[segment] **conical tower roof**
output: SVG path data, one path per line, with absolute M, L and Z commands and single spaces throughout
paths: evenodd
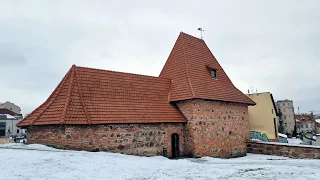
M 231 102 L 242 103 L 252 105 L 256 104 L 252 100 L 235 87 L 204 41 L 203 40 L 181 32 L 170 54 L 164 67 L 161 72 L 159 77 L 164 78 L 171 79 L 172 83 L 170 91 L 170 101 L 176 101 L 199 98 L 203 99 L 224 101 Z M 216 71 L 216 78 L 212 78 L 211 73 L 212 69 Z

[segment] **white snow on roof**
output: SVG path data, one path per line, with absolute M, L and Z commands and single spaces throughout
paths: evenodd
M 320 123 L 320 119 L 318 119 L 314 120 L 318 123 Z
M 3 115 L 7 117 L 7 119 L 17 119 L 15 117 L 8 114 L 0 114 L 1 115 Z
M 287 138 L 287 135 L 280 133 L 278 133 L 278 136 L 285 138 Z

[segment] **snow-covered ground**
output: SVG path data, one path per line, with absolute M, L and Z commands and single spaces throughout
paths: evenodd
M 219 159 L 207 157 L 196 159 L 186 159 L 172 160 L 162 157 L 141 157 L 110 153 L 100 152 L 68 151 L 58 150 L 41 145 L 5 144 L 7 145 L 0 145 L 0 179 L 7 180 L 97 180 L 101 179 L 112 180 L 120 180 L 133 179 L 137 180 L 158 179 L 178 180 L 191 179 L 199 180 L 204 179 L 283 179 L 296 179 L 315 179 L 319 179 L 320 175 L 320 160 L 312 160 L 290 159 L 285 157 L 261 155 L 248 154 L 248 156 L 234 159 Z
M 303 144 L 303 141 L 301 139 L 297 138 L 289 138 L 287 139 L 289 144 Z

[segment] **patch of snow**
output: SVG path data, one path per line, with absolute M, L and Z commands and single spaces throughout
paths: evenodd
M 278 136 L 285 138 L 287 138 L 287 135 L 280 133 L 278 133 Z
M 204 157 L 200 158 L 200 160 L 211 161 L 225 161 L 223 162 L 230 161 L 234 161 L 251 160 L 284 160 L 291 159 L 288 157 L 277 156 L 269 155 L 265 155 L 257 154 L 247 153 L 247 156 L 235 158 L 225 159 L 216 158 L 208 157 Z M 190 160 L 192 160 L 191 158 Z
M 8 119 L 17 119 L 15 117 L 8 114 L 0 114 L 1 115 L 7 116 L 5 117 Z
M 51 151 L 63 151 L 61 150 L 49 147 L 44 145 L 38 144 L 28 144 L 28 145 L 21 143 L 9 143 L 5 144 L 0 144 L 0 148 L 4 148 L 17 149 L 34 150 Z
M 303 142 L 301 139 L 297 138 L 288 138 L 287 141 L 288 139 L 288 144 L 302 144 Z
M 304 179 L 315 180 L 320 177 L 320 160 L 314 160 L 293 159 L 276 156 L 250 154 L 244 157 L 232 159 L 222 159 L 206 157 L 195 159 L 187 159 L 171 160 L 160 156 L 152 157 L 142 157 L 118 154 L 114 153 L 74 151 L 40 151 L 45 148 L 41 145 L 34 145 L 31 147 L 40 150 L 12 149 L 6 149 L 0 148 L 0 160 L 1 158 L 0 169 L 1 179 L 10 180 L 18 180 L 33 179 L 40 180 L 44 179 L 65 180 L 87 180 L 108 179 L 117 180 L 140 179 L 145 180 L 149 179 L 170 180 L 182 180 L 186 179 L 193 180 L 218 179 L 245 179 L 249 180 L 258 179 L 272 179 L 295 180 Z M 29 146 L 16 145 L 24 148 Z

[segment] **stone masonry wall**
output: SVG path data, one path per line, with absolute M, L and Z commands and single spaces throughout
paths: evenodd
M 249 142 L 247 145 L 247 152 L 249 153 L 260 154 L 275 155 L 288 157 L 295 158 L 303 158 L 320 159 L 320 147 L 304 145 L 295 145 L 283 143 L 262 142 L 261 143 L 257 142 Z
M 188 121 L 185 131 L 185 152 L 195 157 L 207 156 L 218 157 L 231 157 L 244 156 L 246 153 L 246 143 L 249 139 L 248 109 L 247 105 L 236 103 L 231 103 L 196 99 L 194 100 L 189 100 L 178 102 L 177 105 Z
M 100 151 L 104 151 L 128 154 L 149 156 L 156 155 L 162 155 L 163 148 L 168 148 L 168 155 L 170 158 L 172 154 L 171 139 L 171 135 L 176 132 L 179 136 L 180 155 L 185 155 L 183 133 L 183 123 L 165 123 L 157 124 L 123 124 L 101 125 L 61 125 L 39 126 L 32 126 L 27 128 L 28 132 L 27 143 L 36 143 L 48 145 L 58 148 L 91 151 L 98 148 Z

